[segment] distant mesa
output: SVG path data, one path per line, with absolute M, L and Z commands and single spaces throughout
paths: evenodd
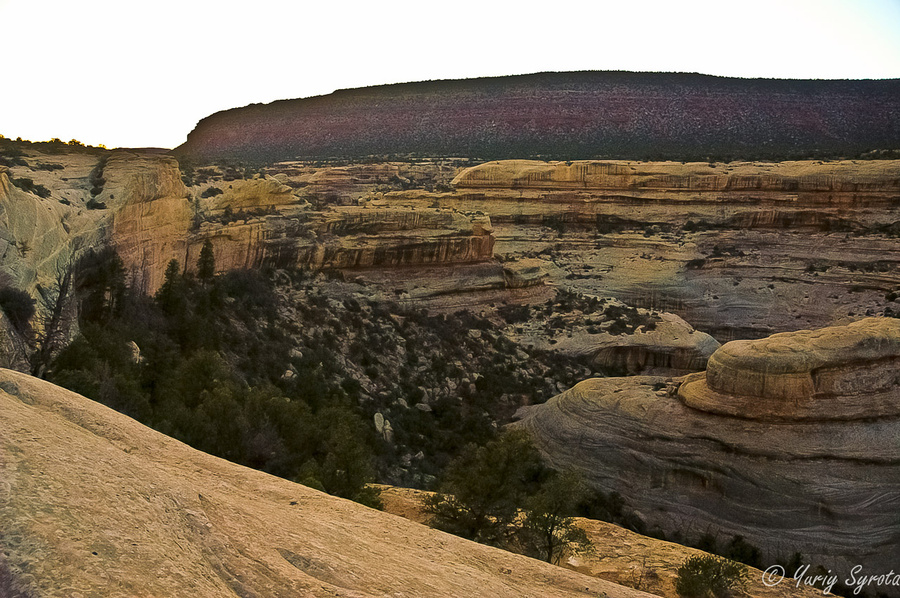
M 176 153 L 203 159 L 227 158 L 267 161 L 303 158 L 426 155 L 471 157 L 486 159 L 536 156 L 569 159 L 598 157 L 648 159 L 766 158 L 855 156 L 867 150 L 900 148 L 900 79 L 855 81 L 739 79 L 680 73 L 570 72 L 388 85 L 337 91 L 329 95 L 252 105 L 219 112 L 201 120 Z
M 840 420 L 900 416 L 900 320 L 889 318 L 869 318 L 844 326 L 835 326 L 817 330 L 780 333 L 764 339 L 729 342 L 710 356 L 706 372 L 688 376 L 679 389 L 679 396 L 688 406 L 708 412 L 755 419 Z

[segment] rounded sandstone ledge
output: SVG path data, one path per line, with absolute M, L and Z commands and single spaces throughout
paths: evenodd
M 900 417 L 900 388 L 880 392 L 845 395 L 809 394 L 801 397 L 781 398 L 761 397 L 721 393 L 709 388 L 707 372 L 686 375 L 678 391 L 678 397 L 687 407 L 713 414 L 763 421 L 845 421 Z
M 892 318 L 867 318 L 848 325 L 775 334 L 764 339 L 729 342 L 719 349 L 709 358 L 706 381 L 710 389 L 722 394 L 757 398 L 766 403 L 771 400 L 803 404 L 812 396 L 834 396 L 884 393 L 898 390 L 900 377 L 900 320 Z

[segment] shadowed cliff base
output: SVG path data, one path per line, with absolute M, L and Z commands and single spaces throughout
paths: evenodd
M 537 156 L 570 159 L 604 157 L 642 159 L 772 159 L 853 156 L 875 149 L 900 149 L 900 80 L 801 80 L 741 79 L 679 73 L 571 72 L 398 84 L 337 91 L 329 95 L 252 105 L 219 112 L 201 120 L 177 152 L 185 156 L 266 161 L 294 158 L 355 157 L 379 155 L 429 155 L 498 158 Z

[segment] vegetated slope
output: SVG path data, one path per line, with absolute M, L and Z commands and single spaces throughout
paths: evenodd
M 677 73 L 576 72 L 398 84 L 337 91 L 329 95 L 247 106 L 220 112 L 201 120 L 177 152 L 203 158 L 227 157 L 254 160 L 339 156 L 346 157 L 393 154 L 450 155 L 489 158 L 533 156 L 647 158 L 763 157 L 856 155 L 870 149 L 900 148 L 900 80 L 850 81 L 739 79 Z
M 336 596 L 362 598 L 369 596 L 607 596 L 639 598 L 647 594 L 454 537 L 323 493 L 201 453 L 88 399 L 23 374 L 0 369 L 0 532 L 0 595 L 7 597 L 99 595 L 110 597 L 165 596 Z

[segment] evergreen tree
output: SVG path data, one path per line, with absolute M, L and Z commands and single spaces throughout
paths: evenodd
M 469 539 L 493 545 L 502 545 L 507 543 L 520 506 L 524 504 L 526 497 L 535 491 L 545 470 L 541 463 L 539 454 L 524 431 L 514 430 L 503 434 L 483 447 L 468 446 L 447 468 L 440 492 L 428 500 L 427 507 L 432 516 L 431 524 L 438 529 Z
M 572 471 L 552 476 L 525 504 L 525 514 L 519 535 L 522 551 L 553 564 L 558 564 L 567 554 L 588 552 L 591 548 L 591 543 L 583 529 L 575 526 L 573 516 L 579 502 L 587 496 L 588 490 L 581 476 Z
M 201 250 L 197 264 L 197 278 L 205 284 L 212 280 L 216 271 L 215 261 L 213 249 L 211 241 L 208 238 L 204 243 Z
M 160 307 L 166 314 L 173 315 L 179 313 L 185 302 L 184 282 L 180 272 L 180 264 L 176 259 L 172 259 L 168 264 L 165 273 L 164 283 L 157 292 L 156 299 Z

